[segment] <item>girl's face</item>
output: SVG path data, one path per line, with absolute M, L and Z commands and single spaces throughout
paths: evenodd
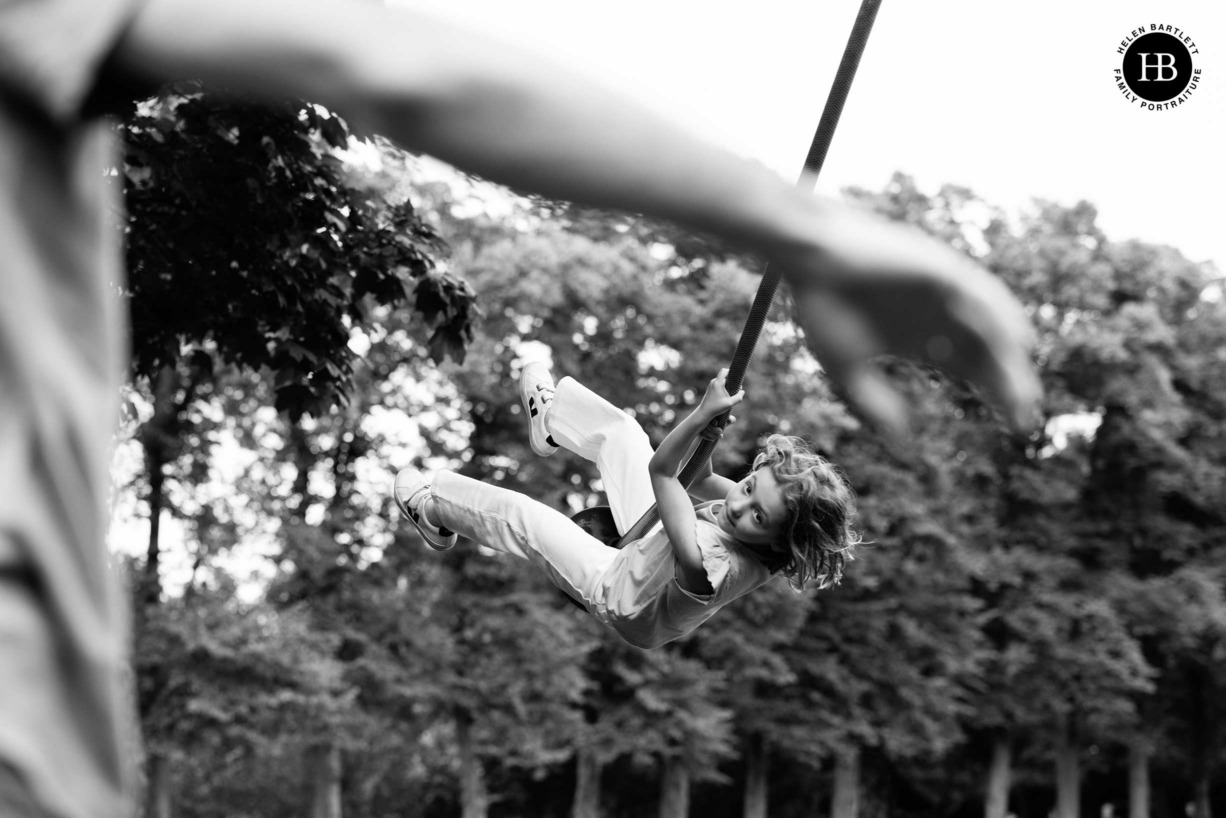
M 772 471 L 768 466 L 753 471 L 730 490 L 725 499 L 723 507 L 717 510 L 716 518 L 720 528 L 739 541 L 750 544 L 770 544 L 777 541 L 787 515 L 787 508 L 782 494 Z

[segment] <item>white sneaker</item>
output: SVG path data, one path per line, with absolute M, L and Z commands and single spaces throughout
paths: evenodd
M 545 363 L 533 362 L 522 367 L 520 378 L 520 395 L 529 424 L 530 444 L 533 451 L 540 456 L 549 456 L 557 450 L 558 446 L 547 430 L 545 424 L 546 414 L 555 396 L 555 382 Z
M 395 478 L 393 493 L 393 498 L 397 507 L 414 525 L 430 547 L 440 551 L 452 548 L 459 539 L 456 534 L 431 524 L 421 512 L 422 506 L 429 495 L 430 484 L 423 473 L 413 468 L 407 468 L 400 471 Z

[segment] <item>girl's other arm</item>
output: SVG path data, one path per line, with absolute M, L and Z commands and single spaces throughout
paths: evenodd
M 710 460 L 708 459 L 689 488 L 689 494 L 701 501 L 719 500 L 724 499 L 732 488 L 736 485 L 735 481 L 713 472 Z
M 656 451 L 649 464 L 649 473 L 662 524 L 681 568 L 680 580 L 683 588 L 693 593 L 708 594 L 713 592 L 702 563 L 702 555 L 697 543 L 696 530 L 697 519 L 687 491 L 677 477 L 683 461 L 697 435 L 714 418 L 743 399 L 744 392 L 730 397 L 723 388 L 726 368 L 712 380 L 698 407 L 672 430 Z

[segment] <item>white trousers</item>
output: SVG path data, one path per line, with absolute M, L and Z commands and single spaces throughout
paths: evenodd
M 489 547 L 526 559 L 542 568 L 558 587 L 583 604 L 604 621 L 602 577 L 621 552 L 600 542 L 571 521 L 567 515 L 522 494 L 445 471 L 435 475 L 431 490 L 438 518 L 446 528 Z M 655 501 L 648 474 L 648 463 L 654 451 L 646 434 L 634 419 L 568 376 L 560 382 L 547 418 L 547 430 L 559 445 L 597 464 L 618 530 L 621 534 L 636 522 Z

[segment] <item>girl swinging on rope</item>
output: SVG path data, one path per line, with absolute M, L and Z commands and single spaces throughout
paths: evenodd
M 723 606 L 757 588 L 781 571 L 797 590 L 814 581 L 820 588 L 838 581 L 860 538 L 851 526 L 855 515 L 853 493 L 840 471 L 795 438 L 772 434 L 746 477 L 738 482 L 712 473 L 708 464 L 688 492 L 676 476 L 707 424 L 743 399 L 744 391 L 729 396 L 724 386 L 726 369 L 710 382 L 699 405 L 670 432 L 655 452 L 637 421 L 568 376 L 556 385 L 543 363 L 524 366 L 519 383 L 534 452 L 547 457 L 561 446 L 597 464 L 619 532 L 625 532 L 655 502 L 661 519 L 645 536 L 618 549 L 603 544 L 559 512 L 524 495 L 443 470 L 430 479 L 412 467 L 397 474 L 393 494 L 396 505 L 435 550 L 451 549 L 460 535 L 537 564 L 555 584 L 630 644 L 653 649 L 690 633 Z M 689 493 L 701 502 L 692 506 Z

